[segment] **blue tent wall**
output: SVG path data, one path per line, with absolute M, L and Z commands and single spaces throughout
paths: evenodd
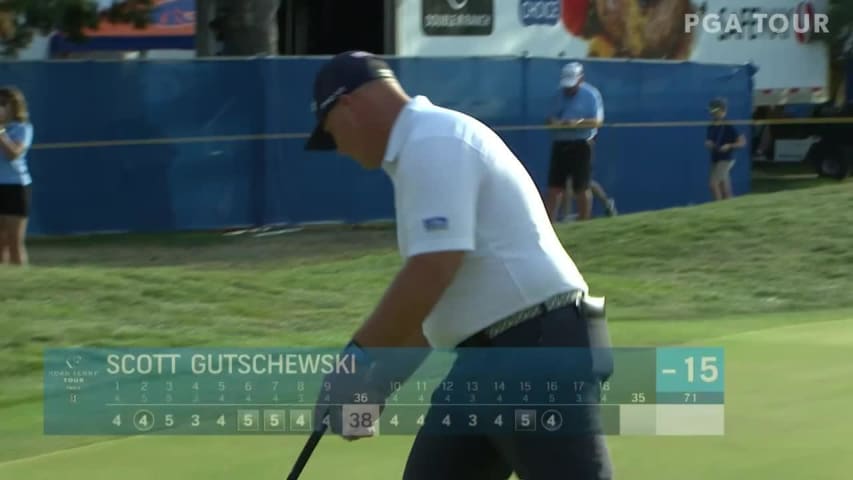
M 62 234 L 104 231 L 167 231 L 323 221 L 357 222 L 394 218 L 391 184 L 381 171 L 362 171 L 354 162 L 333 153 L 306 153 L 303 143 L 314 122 L 308 105 L 313 77 L 323 58 L 266 58 L 262 59 L 149 62 L 43 62 L 0 64 L 0 82 L 21 86 L 30 103 L 36 144 L 28 156 L 32 173 L 34 210 L 30 224 L 31 234 Z M 708 155 L 703 145 L 708 99 L 721 95 L 728 97 L 732 119 L 749 119 L 752 108 L 751 70 L 746 66 L 601 61 L 586 63 L 588 80 L 602 91 L 609 127 L 602 128 L 596 149 L 594 176 L 619 202 L 620 211 L 631 212 L 700 203 L 711 199 L 707 187 Z M 550 145 L 548 132 L 543 127 L 563 61 L 543 59 L 491 58 L 443 59 L 391 59 L 409 93 L 428 95 L 433 102 L 471 113 L 497 129 L 544 191 Z M 733 174 L 735 192 L 741 194 L 749 191 L 749 149 L 740 150 Z M 691 125 L 619 126 L 627 122 L 696 122 Z M 107 145 L 108 141 L 133 141 L 131 145 Z

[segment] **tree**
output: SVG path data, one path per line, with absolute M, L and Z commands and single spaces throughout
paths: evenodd
M 218 39 L 223 45 L 222 55 L 232 56 L 276 55 L 278 51 L 278 38 L 279 34 L 277 14 L 281 0 L 207 0 L 215 3 L 215 18 L 210 22 L 209 26 Z
M 0 53 L 4 56 L 14 56 L 29 45 L 36 33 L 47 35 L 53 32 L 63 33 L 70 41 L 79 42 L 86 40 L 86 29 L 97 29 L 101 21 L 106 21 L 121 24 L 130 24 L 137 28 L 144 28 L 148 25 L 150 13 L 153 6 L 152 0 L 122 0 L 114 2 L 109 9 L 101 11 L 96 0 L 0 0 Z

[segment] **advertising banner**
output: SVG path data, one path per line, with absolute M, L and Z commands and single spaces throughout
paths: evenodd
M 195 21 L 195 0 L 155 0 L 148 25 L 141 29 L 128 24 L 115 24 L 103 20 L 96 29 L 86 29 L 87 40 L 82 43 L 74 43 L 56 33 L 51 39 L 51 53 L 86 51 L 128 51 L 166 49 L 184 50 L 194 48 Z
M 826 27 L 827 0 L 804 1 L 796 0 L 403 0 L 398 6 L 398 56 L 513 56 L 663 60 L 726 64 L 752 63 L 758 67 L 755 82 L 757 103 L 774 103 L 791 94 L 806 102 L 817 101 L 826 94 L 828 78 L 828 54 L 825 44 L 813 40 L 814 31 Z

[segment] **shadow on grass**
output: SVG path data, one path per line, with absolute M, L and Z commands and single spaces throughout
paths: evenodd
M 837 185 L 840 181 L 818 176 L 810 166 L 799 163 L 763 163 L 754 165 L 752 173 L 752 194 L 773 193 L 782 191 L 797 190 L 833 185 Z
M 28 240 L 31 261 L 34 267 L 129 267 L 134 268 L 187 266 L 202 269 L 253 269 L 274 268 L 356 258 L 364 255 L 396 251 L 396 234 L 392 225 L 346 226 L 340 225 L 318 226 L 257 234 L 228 235 L 223 232 L 180 232 L 140 234 L 110 234 L 67 237 L 41 237 Z M 840 184 L 837 180 L 824 179 L 795 166 L 756 167 L 753 172 L 752 195 L 813 188 Z
M 38 267 L 159 267 L 186 266 L 202 268 L 278 268 L 290 264 L 296 265 L 351 258 L 395 248 L 394 230 L 389 228 L 356 229 L 342 227 L 334 229 L 328 228 L 315 230 L 307 229 L 262 237 L 251 233 L 232 236 L 217 232 L 166 233 L 160 234 L 112 234 L 65 237 L 35 238 L 27 242 L 33 266 Z
M 782 176 L 778 177 L 762 177 L 754 178 L 752 184 L 752 193 L 756 194 L 805 189 L 839 184 L 839 181 L 835 180 L 822 178 L 815 176 Z

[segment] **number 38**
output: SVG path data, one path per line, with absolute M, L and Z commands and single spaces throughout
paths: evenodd
M 369 428 L 373 426 L 373 421 L 371 413 L 367 412 L 362 413 L 354 412 L 350 414 L 350 427 L 355 429 L 360 428 Z

